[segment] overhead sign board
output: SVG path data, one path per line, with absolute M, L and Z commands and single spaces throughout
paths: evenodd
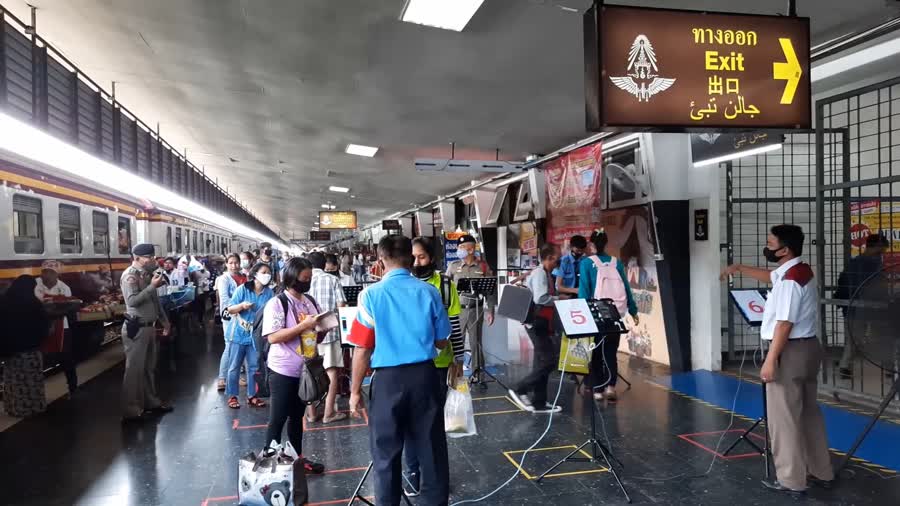
M 319 229 L 329 229 L 327 230 L 356 229 L 357 227 L 357 215 L 355 211 L 319 211 Z
M 401 225 L 399 220 L 394 219 L 390 220 L 382 220 L 382 229 L 385 231 L 401 231 L 402 229 Z
M 771 145 L 779 144 L 784 142 L 784 135 L 780 134 L 759 131 L 729 134 L 709 133 L 691 134 L 692 161 L 696 163 L 733 155 Z
M 657 129 L 667 131 L 682 131 L 692 129 L 755 128 L 806 129 L 811 127 L 809 18 L 748 15 L 605 5 L 589 9 L 584 18 L 585 40 L 586 113 L 588 130 Z
M 331 241 L 331 235 L 330 231 L 309 231 L 309 241 Z

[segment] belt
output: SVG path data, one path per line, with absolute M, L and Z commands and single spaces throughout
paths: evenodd
M 808 337 L 794 338 L 789 338 L 788 342 L 793 341 L 800 341 L 817 339 L 817 336 L 812 336 Z
M 126 321 L 137 319 L 139 328 L 151 327 L 155 326 L 156 322 L 156 319 L 151 322 L 146 322 L 140 321 L 140 318 L 135 316 L 126 315 L 125 320 L 126 318 Z

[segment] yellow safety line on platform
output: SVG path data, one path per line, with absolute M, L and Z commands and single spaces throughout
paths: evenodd
M 567 476 L 608 472 L 609 469 L 601 466 L 599 469 L 576 471 L 560 473 L 545 474 L 544 478 L 562 477 Z M 526 479 L 533 480 L 538 479 L 526 472 L 511 455 L 528 451 L 529 450 L 513 450 L 502 452 L 505 457 L 517 468 Z M 544 451 L 550 451 L 568 449 L 576 449 L 577 445 L 568 445 L 564 446 L 544 448 L 537 448 L 530 450 L 531 452 Z M 578 452 L 587 458 L 593 458 L 584 449 L 580 449 Z

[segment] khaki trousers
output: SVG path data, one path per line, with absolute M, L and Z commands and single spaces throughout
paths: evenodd
M 158 344 L 155 327 L 141 327 L 134 339 L 128 338 L 124 324 L 122 330 L 122 338 L 126 359 L 125 371 L 122 392 L 123 416 L 130 417 L 138 416 L 145 410 L 152 409 L 160 406 L 161 400 L 157 397 L 155 375 L 158 356 Z
M 767 384 L 768 427 L 770 432 L 776 475 L 781 485 L 796 490 L 806 489 L 808 474 L 822 480 L 832 480 L 834 476 L 822 413 L 817 403 L 817 377 L 823 356 L 823 350 L 818 339 L 790 340 L 783 350 L 776 368 L 776 381 Z
M 466 337 L 466 344 L 471 353 L 471 359 L 470 366 L 473 370 L 484 367 L 485 362 L 482 347 L 483 313 L 484 311 L 483 306 L 480 308 L 475 307 L 466 309 L 462 309 L 459 316 L 462 334 Z

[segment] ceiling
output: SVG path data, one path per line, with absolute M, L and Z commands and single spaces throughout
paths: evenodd
M 416 173 L 411 162 L 417 157 L 447 157 L 454 141 L 457 158 L 493 159 L 499 147 L 501 159 L 522 160 L 528 153 L 545 153 L 586 136 L 584 123 L 581 15 L 591 0 L 486 0 L 462 34 L 398 22 L 404 0 L 27 0 L 38 7 L 38 32 L 100 84 L 116 82 L 117 99 L 151 126 L 160 123 L 163 137 L 245 203 L 256 215 L 284 237 L 304 237 L 316 220 L 321 205 L 330 201 L 339 209 L 356 209 L 363 225 L 465 185 L 480 174 Z M 798 14 L 811 17 L 814 44 L 898 13 L 887 0 L 798 0 Z M 773 14 L 785 11 L 785 0 L 648 0 L 611 3 Z M 343 153 L 348 142 L 381 147 L 377 157 L 369 159 Z M 21 19 L 30 19 L 24 0 L 0 0 Z M 355 198 L 328 192 L 329 185 L 348 186 Z

